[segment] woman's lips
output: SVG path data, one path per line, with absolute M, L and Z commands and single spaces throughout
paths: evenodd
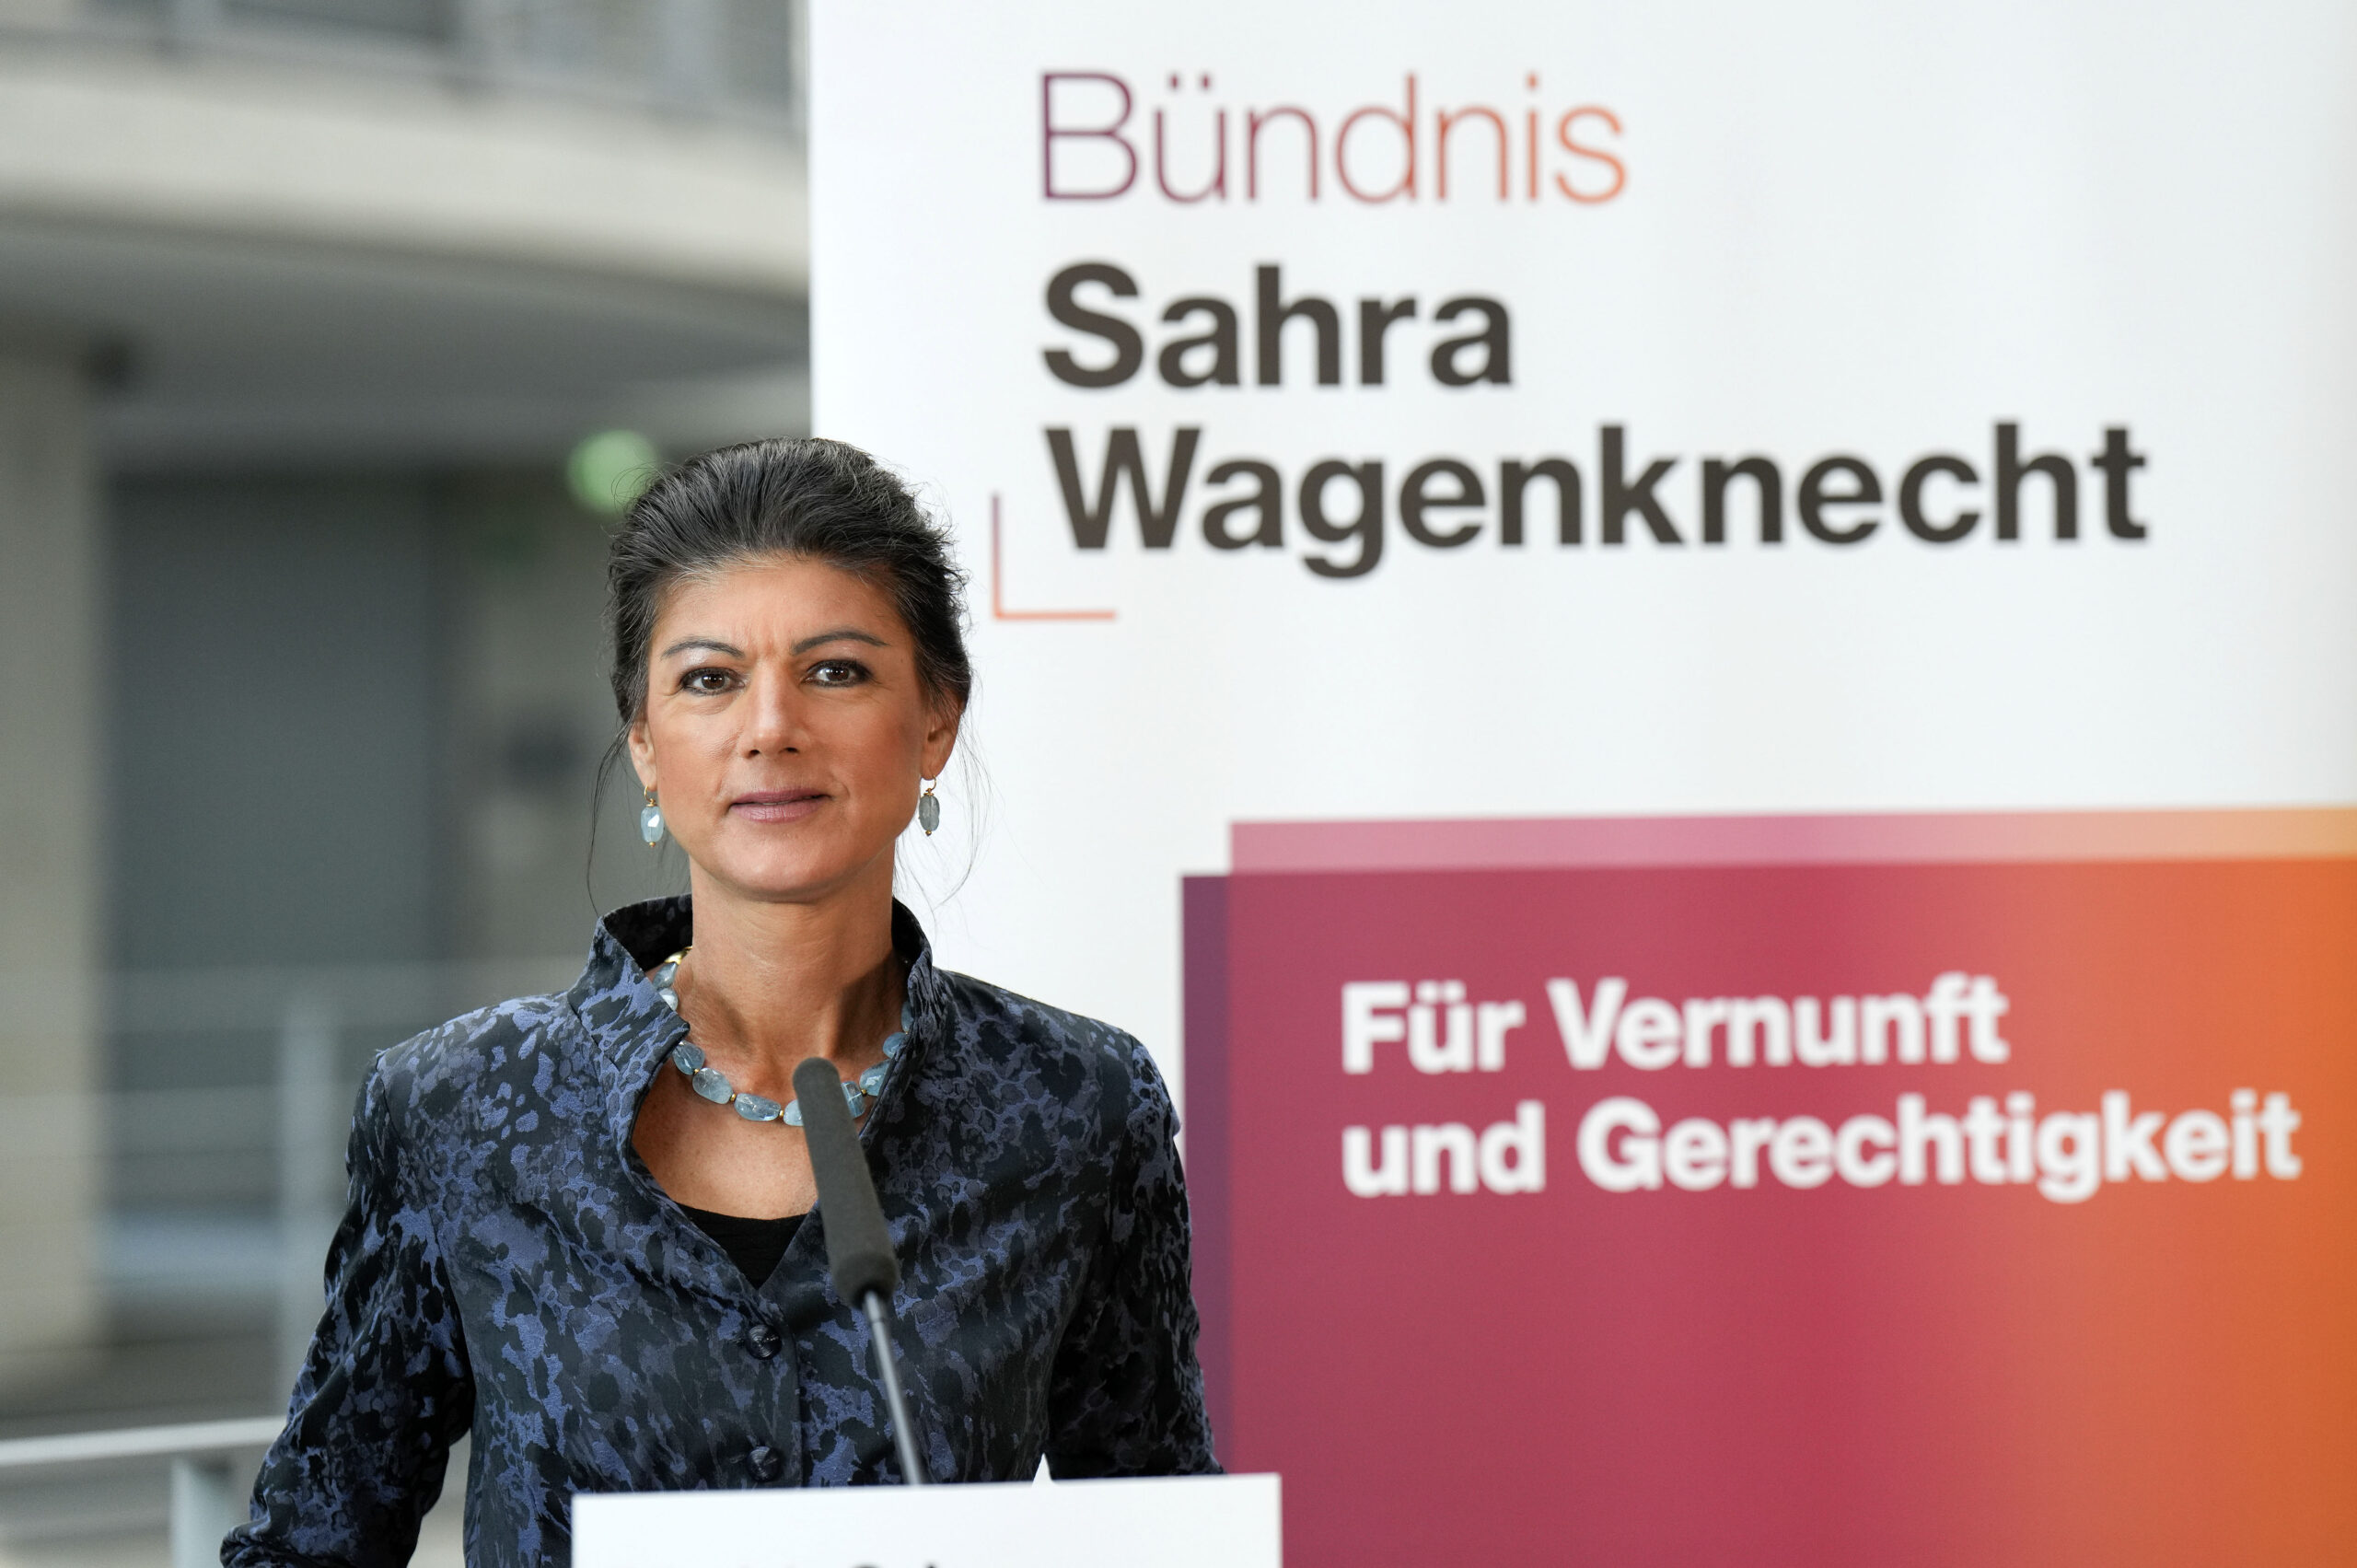
M 828 798 L 824 794 L 811 791 L 769 791 L 741 796 L 731 803 L 731 813 L 753 821 L 779 823 L 799 820 L 814 813 Z

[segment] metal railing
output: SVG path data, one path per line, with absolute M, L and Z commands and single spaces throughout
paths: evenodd
M 668 112 L 746 120 L 797 134 L 801 125 L 802 0 L 83 0 L 61 20 L 13 19 L 0 27 L 0 37 L 41 35 L 139 45 L 187 53 L 242 55 L 436 76 L 474 88 L 552 91 L 622 101 Z
M 168 1533 L 171 1568 L 216 1568 L 222 1539 L 243 1515 L 235 1466 L 236 1456 L 270 1446 L 284 1427 L 284 1418 L 273 1416 L 0 1441 L 0 1473 L 93 1466 L 158 1458 L 170 1460 Z
M 81 1382 L 48 1388 L 38 1406 L 6 1412 L 14 1427 L 137 1419 L 134 1412 L 265 1408 L 283 1400 L 323 1307 L 322 1263 L 344 1195 L 343 1155 L 358 1079 L 376 1051 L 479 1005 L 563 988 L 578 971 L 577 957 L 484 964 L 385 964 L 198 969 L 111 974 L 98 988 L 104 1052 L 117 1072 L 168 1065 L 183 1085 L 0 1098 L 0 1112 L 18 1120 L 69 1120 L 99 1130 L 91 1169 L 64 1175 L 89 1183 L 101 1297 L 110 1321 L 200 1318 L 207 1327 L 184 1338 L 99 1343 L 80 1354 L 105 1402 L 81 1402 Z M 122 1504 L 152 1507 L 154 1473 L 112 1475 L 136 1461 L 168 1460 L 171 1562 L 215 1563 L 222 1534 L 241 1516 L 253 1456 L 278 1434 L 282 1416 L 0 1439 L 0 1562 L 27 1488 L 99 1488 L 101 1504 L 41 1527 L 50 1534 L 120 1528 Z M 0 1007 L 19 1020 L 42 1015 L 27 981 L 0 977 Z M 248 1347 L 234 1377 L 199 1364 L 225 1343 Z M 62 1173 L 21 1167 L 12 1177 L 39 1192 Z M 137 1369 L 135 1378 L 104 1373 L 110 1360 Z M 9 1151 L 0 1150 L 0 1183 L 11 1179 Z M 125 1381 L 140 1384 L 137 1401 L 122 1399 Z M 15 1265 L 0 1252 L 0 1278 Z
M 100 1124 L 110 1130 L 106 1157 L 115 1215 L 157 1213 L 157 1199 L 169 1194 L 177 1207 L 245 1218 L 275 1217 L 277 1361 L 291 1375 L 320 1312 L 320 1266 L 344 1197 L 343 1158 L 350 1115 L 361 1074 L 377 1051 L 476 1005 L 563 988 L 578 970 L 575 958 L 553 958 L 496 964 L 382 964 L 191 970 L 118 974 L 105 989 L 107 1027 L 119 1060 L 136 1039 L 274 1036 L 274 1081 L 169 1089 L 131 1088 L 100 1096 Z

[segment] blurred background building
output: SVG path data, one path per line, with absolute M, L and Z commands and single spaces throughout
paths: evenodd
M 614 725 L 599 667 L 602 551 L 615 500 L 655 456 L 807 426 L 799 6 L 784 0 L 0 0 L 0 1436 L 273 1412 L 318 1306 L 319 1258 L 340 1199 L 343 1125 L 370 1053 L 469 1005 L 563 983 L 577 965 L 593 912 L 677 877 L 636 843 L 628 784 L 610 789 L 592 860 L 592 780 Z M 99 1560 L 93 1532 L 160 1561 L 162 1482 L 134 1469 L 110 1479 L 0 1484 L 0 1563 Z

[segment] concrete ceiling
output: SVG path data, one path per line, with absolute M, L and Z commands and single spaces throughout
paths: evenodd
M 0 331 L 81 339 L 102 371 L 99 450 L 117 468 L 535 461 L 562 451 L 585 430 L 628 423 L 675 447 L 800 427 L 807 418 L 802 158 L 784 137 L 676 123 L 642 110 L 524 100 L 487 106 L 434 84 L 323 81 L 321 68 L 266 70 L 50 52 L 0 59 Z

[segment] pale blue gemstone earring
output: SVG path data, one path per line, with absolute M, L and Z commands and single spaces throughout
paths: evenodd
M 645 802 L 639 815 L 639 823 L 642 839 L 650 849 L 657 847 L 665 836 L 665 823 L 654 789 L 650 787 L 645 790 Z
M 927 784 L 917 804 L 917 819 L 926 836 L 934 835 L 940 823 L 941 814 L 940 804 L 932 784 Z

